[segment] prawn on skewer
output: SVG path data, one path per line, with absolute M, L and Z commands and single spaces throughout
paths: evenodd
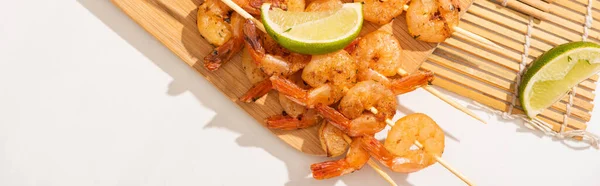
M 330 105 L 340 100 L 343 96 L 348 88 L 352 87 L 356 82 L 356 74 L 357 70 L 355 61 L 346 51 L 342 50 L 336 52 L 322 55 L 315 55 L 302 72 L 302 79 L 313 89 L 304 89 L 298 86 L 289 80 L 279 76 L 274 76 L 270 78 L 274 89 L 285 95 L 292 100 L 301 105 L 312 108 L 318 104 Z
M 364 19 L 371 22 L 381 25 L 389 23 L 391 21 L 402 13 L 404 5 L 407 3 L 407 0 L 354 0 L 354 2 L 362 2 L 364 7 L 363 6 L 363 11 Z
M 311 55 L 304 55 L 292 52 L 280 46 L 266 34 L 258 32 L 254 22 L 247 20 L 244 26 L 244 38 L 248 52 L 260 72 L 264 73 L 264 75 L 268 77 L 273 76 L 280 76 L 287 77 L 304 68 L 311 59 Z M 270 79 L 266 78 L 259 83 L 254 85 L 247 93 L 240 97 L 240 101 L 247 102 L 260 98 L 272 90 L 272 84 Z
M 386 87 L 374 81 L 368 80 L 359 83 L 350 89 L 341 101 L 338 107 L 339 111 L 325 105 L 317 105 L 316 110 L 333 125 L 337 127 L 352 137 L 367 135 L 372 135 L 384 129 L 386 125 L 384 119 L 393 117 L 395 113 L 395 109 L 398 103 L 393 92 Z M 367 111 L 368 109 L 374 107 L 381 111 L 377 115 Z
M 370 157 L 369 153 L 361 147 L 361 142 L 358 140 L 354 140 L 350 145 L 350 147 L 345 158 L 339 160 L 333 161 L 329 161 L 318 163 L 312 164 L 310 167 L 314 178 L 318 180 L 330 178 L 340 176 L 351 173 L 362 168 L 368 161 Z
M 227 62 L 243 48 L 243 37 L 242 28 L 244 19 L 238 14 L 232 11 L 229 7 L 219 0 L 206 0 L 198 7 L 197 23 L 198 29 L 203 38 L 204 38 L 212 45 L 216 47 L 215 49 L 204 58 L 204 64 L 205 68 L 211 71 L 217 70 L 221 65 Z
M 460 2 L 457 0 L 412 0 L 408 9 L 406 12 L 406 17 L 408 28 L 408 33 L 415 38 L 422 41 L 435 43 L 442 42 L 446 39 L 451 36 L 459 22 Z
M 359 72 L 358 77 L 359 81 L 369 80 L 373 80 L 389 87 L 397 95 L 412 91 L 420 87 L 428 85 L 434 78 L 433 73 L 429 71 L 418 71 L 406 77 L 396 78 L 393 76 L 400 75 L 397 70 L 402 68 L 402 49 L 398 41 L 392 32 L 392 22 L 381 27 L 381 28 L 355 40 L 352 44 L 348 46 L 345 50 L 349 51 L 359 64 Z
M 387 167 L 396 172 L 409 173 L 418 171 L 435 163 L 436 161 L 435 157 L 441 157 L 444 150 L 445 142 L 444 134 L 440 127 L 428 116 L 420 113 L 416 113 L 405 116 L 397 121 L 388 134 L 384 144 L 381 144 L 378 140 L 371 136 L 364 136 L 360 138 L 361 146 L 375 159 Z M 413 150 L 412 147 L 416 139 L 424 147 Z
M 320 122 L 321 119 L 317 112 L 313 109 L 309 109 L 291 100 L 284 95 L 279 93 L 279 102 L 284 110 L 282 114 L 268 117 L 266 121 L 267 127 L 271 129 L 290 130 L 300 129 L 312 126 Z M 300 87 L 305 88 L 310 87 L 305 84 L 301 78 L 301 73 L 297 73 L 289 77 L 290 80 Z

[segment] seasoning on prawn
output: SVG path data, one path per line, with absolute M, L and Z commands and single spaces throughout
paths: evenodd
M 268 117 L 266 120 L 267 127 L 271 129 L 292 130 L 300 129 L 312 126 L 317 124 L 321 119 L 320 117 L 314 109 L 309 109 L 291 100 L 284 95 L 279 93 L 279 102 L 283 109 L 284 110 L 282 114 Z M 298 72 L 288 78 L 300 87 L 306 88 L 308 87 L 301 78 L 301 73 Z
M 340 176 L 351 173 L 362 168 L 366 164 L 370 157 L 367 151 L 362 148 L 360 140 L 356 140 L 351 143 L 350 148 L 345 158 L 335 161 L 330 161 L 313 164 L 311 166 L 311 170 L 314 178 L 318 180 L 330 178 Z
M 302 72 L 302 79 L 313 88 L 307 91 L 294 83 L 287 79 L 279 76 L 274 76 L 270 78 L 274 88 L 292 100 L 301 105 L 311 108 L 318 104 L 330 105 L 340 100 L 343 96 L 348 88 L 352 87 L 356 82 L 356 77 L 357 67 L 353 58 L 344 50 L 322 55 L 313 56 L 311 60 L 306 66 Z
M 424 114 L 418 113 L 408 115 L 398 120 L 389 132 L 385 141 L 385 144 L 381 144 L 378 140 L 371 136 L 364 136 L 360 138 L 362 148 L 369 152 L 372 157 L 387 167 L 396 172 L 407 173 L 416 172 L 433 164 L 436 162 L 435 157 L 441 157 L 445 144 L 445 138 L 442 130 L 431 118 Z M 411 148 L 415 140 L 421 143 L 424 147 L 415 149 Z
M 363 2 L 363 11 L 364 19 L 371 22 L 381 25 L 389 23 L 391 21 L 402 13 L 404 5 L 407 3 L 407 0 L 355 0 L 354 2 Z
M 273 76 L 282 76 L 286 77 L 295 73 L 304 68 L 311 58 L 311 56 L 294 53 L 280 46 L 266 34 L 258 32 L 254 22 L 247 20 L 244 26 L 244 38 L 247 50 L 253 61 L 257 66 L 260 72 L 264 73 L 264 75 L 268 77 Z M 240 101 L 248 102 L 261 97 L 268 93 L 272 88 L 270 79 L 266 78 L 263 82 L 255 85 L 240 98 Z
M 451 36 L 459 22 L 460 4 L 459 0 L 412 0 L 409 7 L 406 12 L 406 17 L 408 29 L 408 33 L 415 38 L 422 41 L 435 43 L 442 42 L 447 38 Z
M 360 82 L 350 89 L 340 102 L 339 106 L 339 112 L 329 106 L 319 105 L 316 108 L 319 113 L 332 124 L 339 128 L 347 134 L 352 137 L 367 135 L 372 135 L 380 131 L 386 127 L 385 119 L 394 117 L 395 109 L 398 104 L 395 96 L 391 90 L 381 84 L 374 81 L 369 80 L 367 81 Z M 376 115 L 368 111 L 368 109 L 374 107 L 381 111 Z
M 238 14 L 233 12 L 230 8 L 219 0 L 205 0 L 198 8 L 197 24 L 200 34 L 212 45 L 216 47 L 213 51 L 208 54 L 204 59 L 204 64 L 205 68 L 211 71 L 217 70 L 222 65 L 227 62 L 242 49 L 243 38 L 242 27 L 244 18 Z

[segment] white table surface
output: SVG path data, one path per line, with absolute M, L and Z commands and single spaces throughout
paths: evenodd
M 317 181 L 310 178 L 309 164 L 329 159 L 306 155 L 291 148 L 270 133 L 218 92 L 215 88 L 106 0 L 50 1 L 38 0 L 16 1 L 3 0 L 0 10 L 0 186 L 30 185 L 55 186 L 110 185 L 192 185 L 196 186 L 237 185 L 281 185 L 294 186 L 317 185 L 387 185 L 369 166 L 353 174 L 337 179 Z M 578 150 L 533 132 L 514 122 L 499 121 L 498 117 L 489 117 L 490 124 L 484 125 L 452 108 L 423 91 L 419 90 L 400 97 L 403 108 L 398 116 L 413 112 L 425 112 L 437 121 L 447 134 L 444 158 L 452 165 L 480 185 L 600 185 L 600 151 L 593 149 Z M 391 173 L 394 180 L 401 185 L 464 185 L 461 181 L 437 164 L 419 172 L 408 175 Z M 596 109 L 588 130 L 600 135 L 600 109 Z M 486 112 L 478 111 L 479 115 L 488 118 Z

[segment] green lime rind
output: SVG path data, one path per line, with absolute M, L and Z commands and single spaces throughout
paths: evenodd
M 529 87 L 531 87 L 535 85 L 528 86 L 534 79 L 535 75 L 546 67 L 550 63 L 556 60 L 556 58 L 562 57 L 573 50 L 582 49 L 596 49 L 600 52 L 600 45 L 590 42 L 579 41 L 581 42 L 573 42 L 560 45 L 555 47 L 539 56 L 531 65 L 523 76 L 522 80 L 518 88 L 519 98 L 524 111 L 527 116 L 532 118 L 539 113 L 539 109 L 532 112 L 526 99 L 528 97 L 525 91 L 531 91 L 533 90 L 525 90 Z M 573 87 L 566 87 L 561 93 L 554 101 L 557 101 L 570 91 L 569 90 Z M 572 85 L 572 86 L 576 86 L 580 81 Z M 594 75 L 597 71 L 589 75 L 590 76 Z M 587 59 L 589 64 L 591 59 Z M 588 78 L 586 78 L 581 80 L 582 81 Z
M 304 54 L 314 55 L 325 54 L 333 52 L 340 50 L 344 48 L 351 43 L 354 39 L 358 37 L 363 24 L 363 20 L 362 14 L 358 15 L 360 16 L 359 23 L 358 21 L 359 26 L 358 30 L 347 37 L 343 38 L 339 40 L 322 42 L 315 41 L 311 42 L 300 41 L 296 40 L 283 36 L 283 34 L 279 33 L 268 24 L 263 23 L 267 23 L 267 18 L 264 13 L 261 13 L 261 20 L 267 32 L 275 41 L 283 47 L 293 52 Z M 362 12 L 362 6 L 360 6 L 360 12 Z

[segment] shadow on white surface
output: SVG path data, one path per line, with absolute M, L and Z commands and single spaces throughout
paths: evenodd
M 235 140 L 240 147 L 253 147 L 262 149 L 286 164 L 289 179 L 285 185 L 290 186 L 321 185 L 333 185 L 340 181 L 347 185 L 353 186 L 366 185 L 388 185 L 377 173 L 367 166 L 358 172 L 341 178 L 319 181 L 310 177 L 310 164 L 328 160 L 328 158 L 311 156 L 299 152 L 272 135 L 270 131 L 261 126 L 240 109 L 236 107 L 224 96 L 210 84 L 151 36 L 108 1 L 90 0 L 77 0 L 82 5 L 127 42 L 147 57 L 158 67 L 174 79 L 168 86 L 167 95 L 176 96 L 188 91 L 198 99 L 199 103 L 217 113 L 213 120 L 203 127 L 205 131 L 211 128 L 225 128 L 241 135 Z M 406 181 L 408 175 L 388 172 L 399 185 L 413 185 Z M 241 119 L 232 116 L 245 117 L 249 123 L 235 123 Z M 408 108 L 404 108 L 404 113 L 412 113 Z M 186 19 L 179 17 L 175 19 Z M 192 12 L 190 16 L 196 14 Z M 261 171 L 259 167 L 256 171 Z
M 518 127 L 515 131 L 518 133 L 525 133 L 536 136 L 541 139 L 545 137 L 553 139 L 552 141 L 561 143 L 567 147 L 574 150 L 583 150 L 590 149 L 592 146 L 589 145 L 580 141 L 569 139 L 563 139 L 546 135 L 545 133 L 539 130 L 532 128 L 528 128 L 523 120 L 519 119 L 515 119 L 505 118 L 501 115 L 495 114 L 489 111 L 488 108 L 483 108 L 479 106 L 470 104 L 466 108 L 473 110 L 477 110 L 485 112 L 487 114 L 488 122 L 492 121 L 492 119 L 497 122 L 504 123 L 510 123 L 514 124 Z M 454 95 L 454 97 L 458 98 L 466 102 L 473 102 L 465 98 L 452 93 L 449 93 Z M 448 91 L 443 91 L 448 94 Z

